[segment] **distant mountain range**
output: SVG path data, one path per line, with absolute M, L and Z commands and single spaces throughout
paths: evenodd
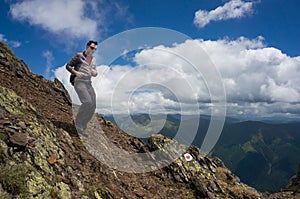
M 256 121 L 243 121 L 245 122 L 231 123 L 225 125 L 219 141 L 213 151 L 212 155 L 220 157 L 229 168 L 244 181 L 260 190 L 274 191 L 284 187 L 288 181 L 288 179 L 296 173 L 300 159 L 300 122 L 284 123 L 268 123 Z
M 244 121 L 244 119 L 227 117 L 222 132 L 222 133 L 210 156 L 215 156 L 221 158 L 227 167 L 243 181 L 261 191 L 273 192 L 285 187 L 291 177 L 297 173 L 298 165 L 300 161 L 300 122 L 293 120 L 285 120 L 282 118 L 275 118 L 272 120 L 263 117 L 262 121 Z M 160 133 L 171 138 L 175 137 L 182 118 L 178 113 L 173 115 L 167 115 L 165 125 L 160 131 L 154 133 Z M 201 115 L 197 134 L 192 143 L 194 145 L 200 148 L 202 144 L 210 122 L 210 116 Z M 150 123 L 151 119 L 148 114 L 139 114 L 130 116 L 136 124 L 145 125 Z M 185 116 L 183 123 L 189 124 L 197 122 L 196 116 Z M 112 115 L 107 115 L 104 117 L 113 122 L 115 122 Z M 184 143 L 186 141 L 182 139 L 177 141 Z

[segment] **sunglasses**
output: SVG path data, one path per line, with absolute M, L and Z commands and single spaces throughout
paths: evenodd
M 97 50 L 97 48 L 92 46 L 88 46 L 93 50 Z

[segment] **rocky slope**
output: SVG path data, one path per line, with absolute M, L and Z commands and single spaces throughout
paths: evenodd
M 84 142 L 84 138 L 78 136 L 73 124 L 72 103 L 67 92 L 58 80 L 49 81 L 40 76 L 33 74 L 23 61 L 16 58 L 12 51 L 4 44 L 0 42 L 0 198 L 127 198 L 268 198 L 296 198 L 299 193 L 299 174 L 293 178 L 287 190 L 267 197 L 243 183 L 225 167 L 220 159 L 216 158 L 212 159 L 203 156 L 198 148 L 193 146 L 189 147 L 186 151 L 193 157 L 193 161 L 186 161 L 182 156 L 168 166 L 151 172 L 139 173 L 122 172 L 107 166 L 101 159 L 95 157 L 103 151 L 89 151 L 89 145 Z M 96 133 L 97 139 L 91 139 L 102 144 L 105 149 L 111 147 L 107 145 L 107 139 L 116 146 L 130 153 L 149 153 L 162 148 L 166 145 L 172 143 L 177 147 L 182 147 L 176 142 L 160 135 L 154 135 L 149 139 L 149 143 L 145 144 L 139 139 L 133 137 L 123 132 L 100 115 L 95 115 L 90 124 Z M 163 157 L 170 160 L 173 155 L 166 152 Z M 131 163 L 125 161 L 118 163 L 124 166 Z M 151 156 L 154 160 L 159 157 Z

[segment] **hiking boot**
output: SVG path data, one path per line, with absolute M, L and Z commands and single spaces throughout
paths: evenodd
M 89 138 L 89 134 L 85 131 L 80 134 L 80 135 L 84 137 L 85 138 Z
M 81 128 L 77 128 L 78 133 L 79 135 L 84 137 L 87 138 L 89 137 L 89 135 L 86 131 L 86 129 Z

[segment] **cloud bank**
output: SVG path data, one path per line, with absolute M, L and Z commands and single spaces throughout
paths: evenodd
M 63 36 L 68 35 L 68 38 L 79 38 L 88 39 L 95 38 L 100 35 L 108 29 L 108 27 L 116 18 L 121 21 L 126 19 L 131 20 L 131 17 L 128 13 L 126 7 L 121 6 L 117 3 L 108 3 L 104 0 L 99 1 L 79 0 L 24 0 L 10 5 L 10 14 L 15 20 L 28 23 L 33 26 L 39 27 L 55 35 Z
M 195 13 L 194 22 L 194 23 L 197 27 L 202 28 L 208 24 L 212 21 L 219 21 L 231 19 L 240 18 L 250 14 L 254 11 L 253 10 L 252 8 L 254 3 L 252 2 L 246 2 L 239 0 L 232 0 L 222 5 L 224 6 L 220 6 L 213 10 L 209 11 L 203 10 L 199 10 Z
M 12 17 L 20 21 L 25 21 L 32 25 L 39 26 L 48 31 L 56 33 L 56 32 L 74 35 L 76 37 L 92 37 L 96 33 L 97 27 L 97 22 L 85 15 L 85 6 L 83 1 L 79 0 L 74 0 L 70 1 L 66 0 L 54 0 L 50 1 L 36 0 L 31 0 L 29 1 L 24 1 L 11 5 L 10 12 Z
M 131 61 L 126 64 L 119 65 L 114 63 L 110 66 L 101 65 L 96 68 L 100 75 L 92 81 L 97 92 L 97 111 L 104 114 L 115 113 L 140 112 L 155 113 L 210 114 L 211 107 L 216 105 L 210 98 L 210 92 L 206 84 L 205 77 L 185 60 L 184 57 L 190 57 L 205 68 L 205 62 L 203 52 L 207 53 L 211 61 L 219 71 L 226 91 L 227 101 L 227 115 L 232 116 L 255 117 L 270 117 L 274 116 L 291 117 L 299 117 L 300 109 L 300 57 L 290 57 L 275 48 L 265 46 L 263 37 L 252 39 L 241 37 L 234 40 L 221 39 L 215 41 L 198 39 L 186 41 L 169 47 L 159 46 L 149 49 L 145 49 L 136 53 Z M 79 103 L 73 87 L 68 82 L 69 73 L 62 67 L 55 71 L 56 77 L 62 81 L 76 103 Z M 205 51 L 199 52 L 194 49 L 195 43 Z M 199 106 L 195 109 L 195 100 Z

